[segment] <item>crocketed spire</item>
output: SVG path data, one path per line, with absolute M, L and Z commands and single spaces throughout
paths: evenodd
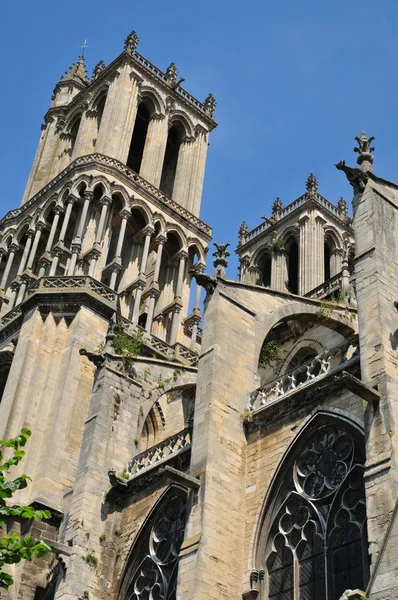
M 74 63 L 61 79 L 61 81 L 75 81 L 81 84 L 88 84 L 89 80 L 87 75 L 84 56 L 82 54 L 76 63 Z

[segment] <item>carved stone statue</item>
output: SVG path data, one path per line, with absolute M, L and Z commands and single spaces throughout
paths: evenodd
M 357 168 L 353 168 L 346 165 L 345 161 L 341 161 L 335 165 L 338 170 L 342 170 L 346 175 L 347 179 L 354 189 L 354 192 L 357 193 L 363 192 L 366 186 L 368 179 L 367 173 Z

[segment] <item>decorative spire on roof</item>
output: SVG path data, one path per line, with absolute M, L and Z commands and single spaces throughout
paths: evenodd
M 227 258 L 231 255 L 226 249 L 231 245 L 228 243 L 224 244 L 220 244 L 214 243 L 216 250 L 213 254 L 215 258 L 213 264 L 215 268 L 214 276 L 219 277 L 226 278 L 226 268 L 228 264 Z
M 100 60 L 94 68 L 93 70 L 92 81 L 95 81 L 103 70 L 107 67 L 106 66 L 103 60 Z
M 275 217 L 282 211 L 283 207 L 283 205 L 279 197 L 277 197 L 274 202 L 272 206 L 272 216 Z
M 178 71 L 174 62 L 171 62 L 166 71 L 166 76 L 168 80 L 168 83 L 172 85 L 176 83 L 177 79 Z
M 76 63 L 74 63 L 61 79 L 61 81 L 75 81 L 81 83 L 88 84 L 89 82 L 86 70 L 84 55 L 81 55 Z
M 244 220 L 240 226 L 239 230 L 238 231 L 238 239 L 239 245 L 240 245 L 246 242 L 248 237 L 249 229 L 246 221 Z
M 372 154 L 376 147 L 370 147 L 370 145 L 375 138 L 376 137 L 372 136 L 368 138 L 363 130 L 358 138 L 358 136 L 354 137 L 358 144 L 358 147 L 354 147 L 354 152 L 358 153 L 357 163 L 359 164 L 362 171 L 373 171 L 372 165 L 374 158 Z
M 138 36 L 135 30 L 133 30 L 127 37 L 124 44 L 124 50 L 128 53 L 133 55 L 136 50 L 139 42 L 139 40 Z
M 347 203 L 343 197 L 341 196 L 337 204 L 337 208 L 341 214 L 342 213 L 345 216 L 347 216 L 348 212 L 348 208 Z
M 204 109 L 207 115 L 213 118 L 216 106 L 216 101 L 213 94 L 209 93 L 204 102 Z
M 317 193 L 318 189 L 318 182 L 316 178 L 312 172 L 311 172 L 309 176 L 306 181 L 306 188 L 309 195 L 309 196 L 313 196 Z

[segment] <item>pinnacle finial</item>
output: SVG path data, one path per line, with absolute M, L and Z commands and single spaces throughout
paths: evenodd
M 176 83 L 177 79 L 178 71 L 176 66 L 174 62 L 171 62 L 166 71 L 166 76 L 170 85 Z
M 139 42 L 139 39 L 137 34 L 135 30 L 133 30 L 127 37 L 124 44 L 124 49 L 127 53 L 132 54 L 135 52 Z
M 61 81 L 76 81 L 80 83 L 89 83 L 89 82 L 86 70 L 85 61 L 84 55 L 80 55 L 77 62 L 73 64 L 61 79 Z
M 309 176 L 306 181 L 306 188 L 309 195 L 312 196 L 316 194 L 318 190 L 318 182 L 316 178 L 312 172 L 311 172 Z
M 227 258 L 231 255 L 226 249 L 231 245 L 228 243 L 224 244 L 220 244 L 214 243 L 216 250 L 213 254 L 215 258 L 213 264 L 215 268 L 214 276 L 218 277 L 226 278 L 226 268 L 228 264 Z
M 100 60 L 94 68 L 93 70 L 92 81 L 95 81 L 103 70 L 107 67 L 106 66 L 103 60 Z
M 362 171 L 373 171 L 372 166 L 374 158 L 372 154 L 376 147 L 371 147 L 370 145 L 375 138 L 376 137 L 372 136 L 368 139 L 364 131 L 362 131 L 359 137 L 357 136 L 354 138 L 358 144 L 358 147 L 354 147 L 354 152 L 358 153 L 357 163 L 360 165 Z
M 338 199 L 337 207 L 338 211 L 344 216 L 347 216 L 348 212 L 348 208 L 347 203 L 343 197 L 341 196 L 339 200 Z
M 246 242 L 248 237 L 249 229 L 246 221 L 244 220 L 240 226 L 239 230 L 238 231 L 238 239 L 239 245 L 240 245 Z
M 204 102 L 204 109 L 207 115 L 213 118 L 216 106 L 216 101 L 214 95 L 211 93 L 209 93 Z
M 272 206 L 272 216 L 275 217 L 282 211 L 283 207 L 283 205 L 279 197 L 277 197 L 274 202 Z

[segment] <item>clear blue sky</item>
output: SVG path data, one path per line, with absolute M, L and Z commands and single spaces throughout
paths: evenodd
M 398 0 L 371 1 L 323 0 L 247 0 L 241 3 L 234 0 L 169 1 L 73 0 L 63 3 L 48 0 L 4 2 L 0 27 L 0 49 L 3 57 L 1 107 L 1 214 L 19 205 L 54 86 L 64 72 L 77 58 L 84 39 L 89 40 L 86 52 L 88 71 L 102 58 L 107 65 L 121 52 L 126 35 L 135 28 L 140 38 L 139 51 L 158 67 L 165 69 L 171 61 L 175 62 L 189 92 L 202 100 L 212 90 L 217 100 L 216 118 L 220 126 L 211 135 L 201 216 L 214 230 L 214 241 L 230 242 L 235 249 L 239 224 L 246 218 L 250 229 L 261 222 L 261 215 L 269 214 L 272 202 L 278 194 L 286 205 L 305 192 L 305 179 L 312 170 L 318 178 L 320 192 L 335 203 L 342 194 L 351 201 L 351 189 L 333 164 L 342 159 L 354 165 L 353 138 L 362 129 L 376 137 L 375 172 L 388 179 L 398 180 L 396 143 L 397 137 L 398 47 L 397 40 Z M 236 278 L 237 259 L 232 253 L 228 277 Z

